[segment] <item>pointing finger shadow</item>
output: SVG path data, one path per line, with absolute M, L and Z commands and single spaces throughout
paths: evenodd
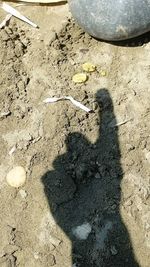
M 100 108 L 99 117 L 99 135 L 98 139 L 94 145 L 79 132 L 71 133 L 67 136 L 66 141 L 67 152 L 54 160 L 53 164 L 54 170 L 46 173 L 42 178 L 44 189 L 51 211 L 56 222 L 59 226 L 66 234 L 72 242 L 72 263 L 82 267 L 89 267 L 93 266 L 98 267 L 132 267 L 139 266 L 135 259 L 132 248 L 128 232 L 122 220 L 119 209 L 121 198 L 121 192 L 120 185 L 123 173 L 120 161 L 121 156 L 118 137 L 118 128 L 113 125 L 117 124 L 113 108 L 113 104 L 109 93 L 107 89 L 102 89 L 97 92 L 96 99 Z

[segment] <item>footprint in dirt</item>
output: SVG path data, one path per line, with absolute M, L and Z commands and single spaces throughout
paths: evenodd
M 55 159 L 53 163 L 54 171 L 47 172 L 42 178 L 42 182 L 44 186 L 45 193 L 54 218 L 56 222 L 66 234 L 72 242 L 72 262 L 73 266 L 88 267 L 138 267 L 132 248 L 130 237 L 121 217 L 119 208 L 121 199 L 121 192 L 120 185 L 123 173 L 120 161 L 121 156 L 118 138 L 118 131 L 117 127 L 112 127 L 111 121 L 116 122 L 112 101 L 107 89 L 102 89 L 97 92 L 96 99 L 100 107 L 100 118 L 99 137 L 96 143 L 92 145 L 81 133 L 70 133 L 66 139 L 67 152 Z

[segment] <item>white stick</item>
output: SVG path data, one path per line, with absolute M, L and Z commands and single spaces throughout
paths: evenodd
M 9 5 L 5 3 L 2 3 L 1 6 L 1 8 L 12 15 L 25 22 L 36 28 L 38 27 L 36 24 L 31 21 L 26 17 L 24 16 L 18 11 Z
M 7 14 L 5 18 L 0 24 L 0 29 L 1 29 L 6 26 L 7 22 L 9 21 L 12 16 L 12 14 Z
M 133 118 L 129 119 L 128 119 L 124 121 L 118 123 L 113 126 L 115 127 L 122 126 L 123 125 L 133 120 L 131 119 Z
M 52 103 L 57 102 L 63 100 L 70 100 L 74 105 L 87 112 L 91 112 L 93 110 L 89 108 L 88 108 L 82 104 L 78 101 L 76 101 L 73 97 L 69 96 L 65 96 L 61 97 L 57 98 L 58 97 L 47 98 L 42 102 L 47 103 Z
M 17 148 L 15 144 L 11 149 L 8 154 L 9 154 L 10 157 L 13 153 L 14 153 Z
M 57 4 L 67 2 L 67 0 L 18 0 L 18 2 L 24 2 L 31 3 L 35 3 L 39 4 L 37 3 L 42 4 L 55 4 L 59 3 Z M 11 0 L 17 2 L 17 0 L 15 1 L 16 0 Z

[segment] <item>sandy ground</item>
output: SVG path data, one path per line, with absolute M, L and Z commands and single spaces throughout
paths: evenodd
M 93 39 L 82 31 L 73 21 L 66 5 L 58 7 L 20 7 L 21 11 L 39 25 L 41 29 L 35 29 L 15 19 L 11 19 L 10 24 L 0 31 L 0 130 L 0 266 L 5 267 L 47 267 L 51 266 L 62 267 L 150 267 L 150 261 L 150 150 L 150 50 L 149 35 L 117 45 L 98 41 Z M 10 169 L 18 165 L 24 166 L 27 174 L 27 180 L 24 186 L 18 189 L 9 186 L 6 182 L 6 176 Z M 70 95 L 95 111 L 88 114 L 77 108 L 67 101 L 63 101 L 49 105 L 42 102 L 46 97 L 59 96 Z M 77 85 L 72 82 L 72 76 L 76 73 L 82 71 L 82 64 L 89 61 L 97 66 L 97 71 L 89 75 L 88 80 L 85 84 Z M 4 18 L 5 13 L 1 11 L 0 18 Z

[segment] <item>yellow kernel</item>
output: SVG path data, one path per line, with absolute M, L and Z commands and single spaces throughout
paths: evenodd
M 88 77 L 87 76 L 85 73 L 78 73 L 74 75 L 72 79 L 74 83 L 82 83 L 86 82 Z

